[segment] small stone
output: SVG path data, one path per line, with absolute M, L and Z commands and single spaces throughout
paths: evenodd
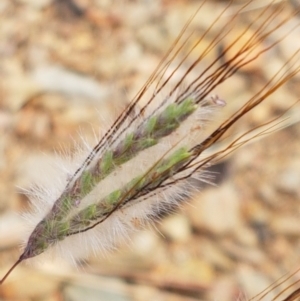
M 181 262 L 180 264 L 176 265 L 166 262 L 158 266 L 155 272 L 155 277 L 159 283 L 159 279 L 162 279 L 163 283 L 165 281 L 174 287 L 180 286 L 188 286 L 201 288 L 210 286 L 212 284 L 215 274 L 212 266 L 202 259 L 192 258 Z
M 251 264 L 261 264 L 265 262 L 266 260 L 266 255 L 262 250 L 258 249 L 255 247 L 251 248 L 247 246 L 248 247 L 245 247 L 241 246 L 234 242 L 228 239 L 225 239 L 221 241 L 221 243 L 222 249 L 228 253 L 231 258 L 234 258 L 239 261 L 247 262 Z
M 4 68 L 6 73 L 7 73 L 2 82 L 5 92 L 5 96 L 2 101 L 6 108 L 11 111 L 15 112 L 21 109 L 27 102 L 27 101 L 33 97 L 39 92 L 34 82 L 31 81 L 27 74 L 23 72 L 20 65 L 16 62 L 12 60 L 9 60 L 10 65 L 8 67 L 4 62 Z
M 228 233 L 237 231 L 241 225 L 240 208 L 240 201 L 237 196 L 236 192 L 230 184 L 225 184 L 218 189 L 209 189 L 195 197 L 192 203 L 195 207 L 188 211 L 193 225 L 199 230 L 207 230 L 213 232 L 214 234 L 221 235 Z
M 213 266 L 218 269 L 227 270 L 232 270 L 234 264 L 232 260 L 228 257 L 226 253 L 222 251 L 218 245 L 212 241 L 208 239 L 202 238 L 199 242 L 199 251 L 201 255 L 201 259 L 202 258 Z
M 4 1 L 6 0 L 0 2 L 0 13 L 4 13 L 4 12 L 9 6 L 9 1 Z
M 223 276 L 225 277 L 218 277 L 214 282 L 210 291 L 210 295 L 209 300 L 217 300 L 228 301 L 237 300 L 236 296 L 236 292 L 238 288 L 233 278 L 234 277 L 227 276 Z
M 160 228 L 165 235 L 169 237 L 174 241 L 179 242 L 186 242 L 191 236 L 191 229 L 189 221 L 185 216 L 181 215 L 171 215 L 164 219 L 161 224 Z
M 49 136 L 51 132 L 51 121 L 49 116 L 47 112 L 39 111 L 35 111 L 29 108 L 24 110 L 19 113 L 16 120 L 15 129 L 16 133 L 20 136 L 32 136 L 35 138 L 43 139 Z
M 20 266 L 18 266 L 6 281 L 1 287 L 1 296 L 6 300 L 43 300 L 41 299 L 51 295 L 59 288 L 59 279 L 54 280 L 43 274 L 35 271 L 23 268 Z
M 296 194 L 294 195 L 300 196 L 300 179 L 299 166 L 295 165 L 295 163 L 291 166 L 286 169 L 280 174 L 278 176 L 276 182 L 278 189 L 284 192 L 289 193 Z
M 153 255 L 153 252 L 158 252 L 154 250 L 156 250 L 159 244 L 159 237 L 154 233 L 151 231 L 144 231 L 137 233 L 133 238 L 132 247 L 134 251 L 137 255 L 141 255 L 144 257 L 151 256 L 152 253 Z
M 256 268 L 255 269 L 249 266 L 244 264 L 240 264 L 238 267 L 237 272 L 237 278 L 242 290 L 246 296 L 251 296 L 249 297 L 255 296 L 263 291 L 270 286 L 272 282 L 269 278 L 270 277 L 266 276 Z M 272 300 L 275 296 L 275 290 L 274 292 L 270 291 L 268 294 L 267 298 L 264 300 Z
M 266 225 L 269 223 L 271 216 L 270 218 L 271 215 L 269 211 L 265 209 L 262 202 L 260 202 L 254 199 L 250 199 L 252 200 L 246 203 L 244 207 L 245 216 L 248 222 L 254 224 L 262 225 Z
M 160 26 L 146 25 L 141 28 L 138 32 L 138 36 L 139 42 L 147 48 L 153 51 L 163 52 L 168 47 L 166 46 L 170 43 L 169 38 L 169 37 L 165 35 L 163 31 L 161 30 Z
M 22 230 L 24 227 L 24 223 L 22 219 L 18 215 L 11 212 L 7 212 L 5 213 L 0 215 L 0 247 L 1 249 L 8 248 L 13 246 L 17 246 L 22 239 L 23 239 L 22 234 Z
M 94 301 L 105 300 L 126 301 L 130 301 L 128 293 L 125 286 L 120 281 L 114 280 L 108 282 L 104 285 L 102 280 L 100 286 L 98 281 L 94 281 L 93 285 L 88 284 L 83 286 L 79 282 L 79 285 L 74 284 L 72 285 L 68 285 L 63 291 L 64 300 L 80 301 L 85 300 Z
M 0 112 L 0 130 L 1 132 L 10 129 L 12 125 L 13 117 L 9 112 L 1 111 Z M 1 141 L 0 143 L 0 150 L 1 148 Z M 1 161 L 1 158 L 0 160 Z M 1 163 L 0 164 L 1 166 Z
M 50 5 L 50 3 L 54 0 L 18 0 L 19 3 L 20 1 L 20 3 L 28 5 L 36 9 L 42 9 L 49 5 Z
M 287 235 L 296 236 L 300 236 L 300 230 L 299 232 L 300 226 L 300 222 L 299 218 L 291 215 L 285 215 L 279 214 L 278 216 L 274 216 L 272 222 L 270 223 L 270 227 L 275 233 Z
M 293 253 L 293 248 L 287 236 L 281 235 L 276 235 L 276 238 L 271 241 L 268 245 L 268 247 L 271 252 L 272 259 L 273 259 L 275 263 L 280 262 L 284 263 L 286 261 L 290 262 L 291 258 L 290 258 Z
M 244 246 L 253 247 L 257 246 L 258 243 L 257 236 L 253 230 L 247 227 L 241 227 L 237 230 L 239 231 L 236 231 L 235 236 L 239 243 Z
M 134 62 L 133 61 L 133 60 L 137 60 L 139 58 L 143 55 L 142 47 L 137 43 L 132 41 L 127 44 L 126 45 L 122 52 L 122 58 L 126 61 Z
M 281 202 L 280 198 L 277 197 L 276 192 L 276 188 L 272 185 L 269 184 L 271 183 L 262 183 L 260 187 L 259 188 L 259 195 L 262 200 L 270 206 L 274 207 L 275 206 L 277 207 Z
M 76 73 L 71 70 L 66 69 L 60 66 L 42 66 L 35 69 L 30 75 L 32 80 L 40 91 L 50 93 L 60 93 L 76 99 L 81 99 L 81 102 L 89 100 L 90 101 L 97 102 L 102 99 L 108 96 L 109 93 L 107 87 L 99 83 L 94 79 L 88 76 L 80 75 Z

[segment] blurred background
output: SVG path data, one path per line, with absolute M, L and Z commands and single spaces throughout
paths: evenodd
M 23 223 L 21 214 L 30 210 L 30 203 L 19 187 L 28 189 L 41 173 L 47 173 L 46 164 L 55 164 L 55 153 L 65 149 L 71 152 L 80 135 L 90 138 L 114 118 L 138 91 L 162 58 L 190 16 L 194 14 L 201 1 L 177 0 L 0 0 L 0 266 L 0 278 L 19 257 Z M 112 254 L 93 256 L 75 268 L 64 262 L 46 262 L 42 265 L 20 265 L 0 288 L 0 300 L 87 301 L 205 300 L 228 301 L 249 298 L 262 291 L 284 274 L 295 270 L 300 264 L 300 171 L 300 127 L 298 122 L 299 105 L 289 111 L 291 125 L 267 137 L 243 147 L 214 167 L 216 186 L 206 186 L 176 213 L 164 216 L 154 227 L 135 233 L 129 245 L 124 245 Z M 289 56 L 291 49 L 299 48 L 299 32 L 295 31 L 266 56 L 258 59 L 215 92 L 227 101 L 229 110 L 236 110 L 242 100 L 248 100 Z M 232 133 L 242 132 L 281 114 L 293 104 L 299 94 L 297 79 L 291 81 L 241 121 Z M 199 36 L 207 29 L 218 12 L 227 5 L 227 1 L 208 1 L 207 5 L 200 11 L 192 25 Z M 238 36 L 251 20 L 252 16 L 250 11 L 241 15 L 231 35 Z M 257 0 L 252 8 L 258 9 L 270 2 Z M 286 10 L 282 11 L 283 17 L 293 9 L 292 3 L 286 1 Z M 271 300 L 283 286 L 274 290 L 262 300 Z M 209 54 L 208 61 L 217 58 L 217 49 Z M 210 33 L 199 47 L 209 45 Z M 300 273 L 294 275 L 289 283 L 300 279 Z M 233 1 L 232 7 L 237 7 L 243 1 Z M 299 17 L 295 14 L 292 21 L 300 23 Z

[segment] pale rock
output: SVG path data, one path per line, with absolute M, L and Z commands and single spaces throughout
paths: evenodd
M 131 246 L 133 250 L 136 255 L 140 255 L 144 257 L 153 256 L 153 254 L 158 254 L 159 247 L 160 245 L 159 240 L 159 236 L 157 235 L 153 232 L 148 230 L 149 231 L 142 231 L 138 232 L 133 236 L 132 241 L 133 239 Z
M 276 188 L 272 185 L 269 184 L 271 183 L 262 183 L 259 188 L 259 193 L 260 199 L 261 199 L 270 206 L 274 207 L 275 206 L 277 207 L 281 202 L 280 198 L 278 198 L 276 192 Z
M 234 188 L 229 184 L 225 184 L 218 188 L 220 189 L 211 188 L 197 195 L 191 203 L 195 206 L 189 212 L 192 223 L 198 230 L 205 230 L 210 231 L 217 235 L 223 235 L 237 231 L 242 224 L 240 213 L 240 201 Z
M 24 226 L 24 222 L 20 216 L 19 217 L 17 213 L 7 212 L 0 215 L 0 248 L 2 249 L 14 246 L 17 246 L 23 238 L 22 234 L 22 230 Z
M 97 284 L 97 282 L 85 285 L 80 284 L 76 285 L 68 285 L 63 291 L 64 300 L 79 301 L 85 300 L 94 301 L 108 300 L 121 301 L 131 301 L 130 297 L 124 285 L 118 285 L 120 281 L 114 280 L 110 281 L 111 283 L 116 282 L 116 285 L 110 285 L 104 286 L 106 285 L 100 283 L 100 278 Z
M 12 127 L 13 121 L 13 116 L 9 113 L 10 112 L 0 111 L 0 131 L 3 132 L 4 132 Z M 3 136 L 0 139 L 0 153 L 1 151 L 1 139 Z M 1 166 L 1 162 L 0 164 Z
M 173 292 L 167 289 L 160 289 L 159 286 L 160 285 L 156 286 L 148 284 L 149 283 L 143 284 L 139 283 L 139 284 L 135 286 L 130 289 L 132 296 L 130 300 L 139 301 L 145 301 L 149 300 L 162 301 L 199 301 L 199 298 L 189 297 L 188 298 L 186 294 L 179 294 L 176 290 Z
M 2 0 L 0 3 L 0 13 L 4 13 L 5 11 L 9 6 L 9 4 L 10 0 Z
M 222 301 L 228 301 L 237 300 L 236 297 L 237 286 L 233 278 L 233 277 L 228 276 L 224 276 L 222 277 L 218 277 L 213 283 L 209 296 L 209 300 Z
M 163 52 L 167 49 L 167 45 L 169 45 L 171 41 L 170 41 L 168 36 L 161 30 L 160 26 L 154 26 L 150 24 L 151 25 L 146 25 L 140 28 L 137 34 L 137 35 L 139 42 L 147 48 L 153 51 Z
M 291 193 L 300 196 L 300 175 L 299 170 L 300 164 L 297 166 L 296 162 L 293 162 L 290 166 L 285 169 L 282 173 L 278 174 L 276 181 L 276 187 L 280 190 L 286 193 Z
M 136 59 L 141 57 L 143 53 L 142 48 L 139 44 L 133 41 L 132 41 L 128 43 L 127 44 L 125 47 L 122 52 L 122 59 L 126 61 L 131 61 L 132 64 L 134 59 L 135 61 Z
M 251 145 L 246 145 L 246 146 L 234 155 L 234 159 L 233 163 L 234 165 L 234 169 L 238 170 L 241 169 L 253 166 L 257 157 L 257 155 L 255 151 L 253 151 L 253 148 L 255 148 Z
M 96 113 L 95 107 L 90 108 L 90 107 L 83 104 L 79 104 L 77 105 L 69 106 L 63 111 L 59 117 L 62 120 L 59 120 L 61 124 L 65 125 L 66 126 L 74 124 L 77 125 L 80 123 L 85 122 L 91 120 L 93 115 L 92 112 Z M 101 116 L 102 114 L 104 119 L 108 114 L 103 109 L 103 113 L 101 110 Z M 53 116 L 56 120 L 57 116 Z M 104 109 L 106 108 L 107 110 L 107 105 Z
M 201 258 L 205 259 L 204 260 L 218 269 L 227 270 L 231 270 L 233 267 L 233 261 L 228 257 L 226 253 L 222 251 L 220 247 L 217 244 L 210 240 L 203 238 L 199 243 L 199 251 L 201 254 Z
M 281 262 L 289 261 L 289 264 L 291 260 L 290 255 L 293 254 L 293 247 L 288 236 L 282 235 L 276 235 L 276 237 L 268 244 L 268 248 L 273 251 L 272 252 L 272 259 L 274 260 L 275 264 L 280 261 Z
M 16 116 L 15 129 L 16 133 L 21 136 L 27 136 L 29 135 L 35 138 L 42 139 L 49 136 L 51 132 L 51 120 L 49 115 L 44 111 L 36 112 L 32 110 L 24 110 L 19 112 Z
M 175 287 L 177 282 L 181 286 L 188 286 L 201 288 L 210 286 L 215 278 L 215 273 L 211 265 L 202 259 L 198 258 L 191 258 L 174 265 L 173 263 L 165 261 L 165 262 L 158 266 L 155 272 L 156 277 L 158 282 L 161 278 L 164 282 L 167 278 L 167 282 L 171 284 Z
M 266 276 L 256 268 L 255 269 L 248 265 L 242 264 L 241 263 L 238 267 L 236 276 L 239 283 L 242 289 L 243 294 L 249 298 L 255 296 L 263 291 L 267 288 L 272 284 L 272 282 L 268 276 Z M 266 300 L 272 300 L 275 296 L 276 292 L 274 291 L 275 292 L 270 291 L 268 295 Z
M 18 162 L 17 161 L 18 167 L 15 176 L 15 185 L 24 189 L 29 189 L 33 184 L 38 183 L 42 187 L 52 187 L 58 184 L 57 179 L 61 177 L 69 167 L 69 163 L 67 159 L 51 154 L 52 153 L 43 154 L 37 151 L 33 151 L 24 158 L 20 158 Z
M 295 236 L 300 236 L 300 221 L 298 216 L 287 215 L 283 215 L 282 214 L 275 216 L 270 224 L 270 229 L 276 233 L 281 234 Z
M 7 165 L 6 155 L 5 153 L 8 143 L 8 142 L 1 134 L 0 139 L 0 170 L 3 170 Z M 1 114 L 0 117 L 1 119 Z M 1 129 L 1 124 L 0 127 Z M 1 188 L 1 183 L 0 186 Z
M 251 264 L 258 264 L 258 265 L 263 263 L 266 262 L 266 254 L 261 250 L 255 247 L 248 247 L 241 246 L 234 242 L 228 239 L 225 239 L 220 242 L 220 245 L 223 251 L 227 253 L 232 258 L 234 258 L 239 261 L 247 262 Z
M 50 5 L 50 3 L 54 0 L 18 0 L 19 3 L 20 1 L 20 3 L 28 5 L 36 9 L 42 9 L 49 5 Z
M 160 226 L 162 233 L 169 237 L 174 241 L 179 242 L 185 242 L 191 238 L 191 227 L 189 221 L 185 216 L 181 215 L 173 215 L 169 216 L 163 220 Z
M 7 70 L 8 75 L 3 79 L 3 85 L 5 88 L 6 96 L 3 101 L 5 107 L 14 112 L 20 110 L 22 106 L 26 104 L 26 102 L 39 92 L 39 90 L 35 83 L 28 78 L 27 75 L 20 70 L 17 70 L 21 67 L 13 66 Z
M 244 246 L 254 247 L 257 246 L 258 242 L 257 236 L 255 232 L 251 228 L 247 227 L 241 227 L 237 230 L 239 231 L 236 231 L 235 236 L 239 243 Z
M 258 201 L 255 199 L 250 199 L 252 200 L 248 202 L 247 206 L 245 206 L 247 210 L 245 215 L 249 223 L 261 225 L 267 225 L 269 222 L 271 218 L 271 212 L 267 210 L 265 210 L 263 203 Z
M 43 300 L 40 298 L 44 298 L 54 293 L 58 288 L 60 284 L 58 279 L 49 279 L 49 277 L 32 269 L 25 268 L 18 266 L 10 276 L 2 286 L 1 284 L 1 297 L 4 297 L 4 300 Z
M 178 7 L 174 6 L 174 8 L 168 12 L 165 18 L 166 26 L 170 32 L 173 38 L 176 38 L 178 34 L 182 29 L 186 22 L 186 20 L 189 20 L 191 16 L 193 16 L 199 7 L 199 3 L 196 1 L 192 1 L 187 5 L 180 5 L 180 1 Z M 206 29 L 210 27 L 215 20 L 217 15 L 221 13 L 225 6 L 221 2 L 217 5 L 213 2 L 206 1 L 201 8 L 198 14 L 192 22 L 192 27 L 203 33 Z M 223 27 L 224 23 L 218 21 L 211 29 L 212 32 L 219 32 Z M 199 28 L 202 30 L 200 31 Z
M 109 92 L 107 88 L 99 83 L 94 79 L 88 76 L 81 75 L 74 72 L 66 69 L 60 66 L 43 66 L 39 67 L 32 71 L 30 75 L 31 79 L 38 87 L 40 91 L 51 93 L 59 93 L 64 94 L 74 99 L 82 100 L 89 100 L 94 102 L 98 102 L 109 95 Z
M 146 7 L 145 5 L 144 5 L 140 2 L 136 2 L 132 3 L 133 5 L 128 6 L 128 2 L 125 6 L 124 4 L 124 9 L 128 10 L 128 13 L 123 14 L 123 16 L 124 24 L 128 26 L 130 29 L 130 27 L 135 28 L 139 28 L 146 23 L 151 22 L 151 20 L 154 16 L 158 15 L 161 10 L 160 3 L 161 1 L 157 0 L 153 0 L 148 2 Z M 98 0 L 101 1 L 103 0 Z
M 122 57 L 120 56 L 116 57 L 115 55 L 111 54 L 106 54 L 105 56 L 101 56 L 96 59 L 95 60 L 94 67 L 96 71 L 96 73 L 101 74 L 102 77 L 108 79 L 114 79 L 116 76 L 116 74 L 121 75 L 123 71 L 123 63 L 125 61 L 124 59 L 122 63 Z M 136 62 L 135 60 L 134 63 Z

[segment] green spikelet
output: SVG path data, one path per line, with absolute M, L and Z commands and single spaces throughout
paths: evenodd
M 101 161 L 100 162 L 100 169 L 102 172 L 102 176 L 103 178 L 107 175 L 114 169 L 113 152 L 111 151 L 106 151 L 103 156 Z

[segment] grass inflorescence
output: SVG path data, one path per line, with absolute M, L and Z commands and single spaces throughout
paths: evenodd
M 283 40 L 284 36 L 276 36 L 277 30 L 287 24 L 293 13 L 284 19 L 276 20 L 286 2 L 276 4 L 272 1 L 260 10 L 253 22 L 248 25 L 241 34 L 232 40 L 207 67 L 198 72 L 198 67 L 204 58 L 226 39 L 234 27 L 237 17 L 252 4 L 251 0 L 232 12 L 231 3 L 218 15 L 207 31 L 189 47 L 193 35 L 189 31 L 189 25 L 201 15 L 201 7 L 188 22 L 160 64 L 136 96 L 119 116 L 86 157 L 71 177 L 66 177 L 66 184 L 58 197 L 52 200 L 52 206 L 47 212 L 43 212 L 39 222 L 31 232 L 22 255 L 1 281 L 2 284 L 13 269 L 21 262 L 45 253 L 63 252 L 69 246 L 68 254 L 74 253 L 75 259 L 87 256 L 90 249 L 111 249 L 132 232 L 136 227 L 135 220 L 144 222 L 154 219 L 158 210 L 167 210 L 180 202 L 193 191 L 197 189 L 189 180 L 195 178 L 206 181 L 206 168 L 255 137 L 272 132 L 272 126 L 249 138 L 242 135 L 232 141 L 225 147 L 205 156 L 205 152 L 215 145 L 234 124 L 244 115 L 262 102 L 279 88 L 300 72 L 298 49 L 264 86 L 232 115 L 210 132 L 206 132 L 206 125 L 226 105 L 225 101 L 211 94 L 217 87 L 241 69 L 269 51 Z M 197 47 L 218 23 L 227 17 L 222 29 L 201 53 L 196 53 Z M 191 57 L 195 57 L 176 82 L 171 82 L 182 66 L 191 61 Z M 243 36 L 250 33 L 248 38 L 236 51 L 236 46 Z M 272 36 L 274 41 L 270 44 L 265 42 Z M 176 64 L 169 74 L 170 64 Z M 186 55 L 180 59 L 185 50 Z

